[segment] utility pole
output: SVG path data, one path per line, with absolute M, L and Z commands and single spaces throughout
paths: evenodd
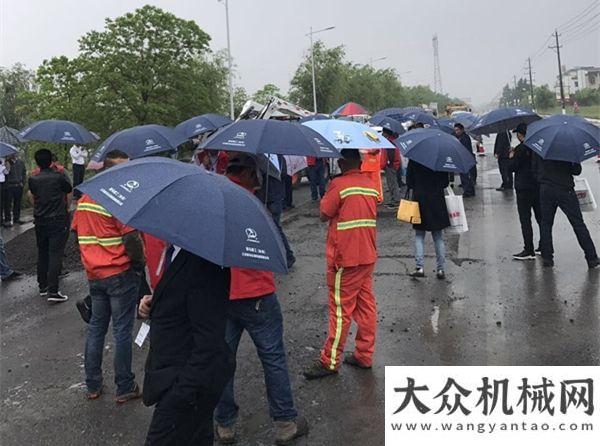
M 439 43 L 437 34 L 434 34 L 432 41 L 434 60 L 434 91 L 438 93 L 443 94 L 443 90 L 442 83 L 440 63 L 439 56 Z
M 232 68 L 231 48 L 230 43 L 230 34 L 229 17 L 228 0 L 218 0 L 219 2 L 223 2 L 225 7 L 226 17 L 227 48 L 228 60 L 228 77 L 229 91 L 230 113 L 231 120 L 235 120 L 234 103 L 233 75 Z
M 531 59 L 529 56 L 528 61 L 528 66 L 529 78 L 530 86 L 531 104 L 532 110 L 535 111 L 535 106 L 534 91 L 532 75 Z
M 555 36 L 556 46 L 550 46 L 551 49 L 556 49 L 558 62 L 559 80 L 560 95 L 561 101 L 562 114 L 566 114 L 565 105 L 564 87 L 563 84 L 562 68 L 560 55 L 560 51 L 561 45 L 559 45 L 559 35 L 557 30 L 555 30 Z
M 315 31 L 314 32 L 312 27 L 307 35 L 310 39 L 310 51 L 311 63 L 312 79 L 313 101 L 313 109 L 315 114 L 317 114 L 317 106 L 316 83 L 315 64 L 314 57 L 313 34 L 315 34 L 330 30 L 335 28 L 335 26 L 331 26 L 326 28 Z

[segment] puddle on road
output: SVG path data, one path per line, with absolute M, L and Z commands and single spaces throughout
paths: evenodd
M 438 325 L 440 309 L 438 305 L 434 305 L 430 318 L 432 329 L 434 334 L 437 335 L 439 330 Z

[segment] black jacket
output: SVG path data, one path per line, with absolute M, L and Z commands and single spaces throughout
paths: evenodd
M 456 137 L 470 154 L 473 154 L 473 149 L 472 142 L 470 137 L 467 133 L 463 133 L 459 136 Z
M 35 224 L 43 224 L 49 222 L 67 219 L 68 215 L 66 195 L 72 191 L 72 186 L 66 175 L 48 168 L 42 170 L 36 175 L 29 178 L 28 182 L 30 191 L 34 197 L 34 218 Z
M 574 182 L 573 177 L 582 173 L 582 164 L 563 161 L 545 160 L 535 154 L 533 164 L 534 168 L 534 172 L 538 182 L 541 185 L 547 185 L 556 186 L 568 189 L 574 189 Z
M 15 159 L 14 161 L 7 160 L 5 165 L 9 170 L 5 177 L 5 185 L 9 186 L 13 186 L 24 187 L 27 178 L 26 169 L 25 165 L 23 161 L 19 159 Z
M 494 154 L 498 156 L 498 158 L 508 158 L 509 156 L 511 138 L 509 132 L 499 132 L 496 137 L 494 147 Z
M 230 272 L 228 268 L 223 268 L 182 249 L 168 268 L 155 290 L 151 307 L 150 349 L 146 362 L 143 395 L 145 405 L 152 405 L 161 400 L 161 406 L 176 410 L 184 410 L 191 405 L 212 402 L 216 405 L 223 389 L 233 374 L 235 367 L 235 358 L 225 341 L 226 307 L 229 297 Z
M 532 151 L 521 143 L 515 148 L 513 157 L 510 160 L 508 167 L 511 172 L 515 172 L 514 185 L 516 191 L 525 190 L 535 190 L 539 188 L 537 180 L 533 170 Z
M 442 230 L 450 225 L 445 199 L 444 189 L 449 186 L 449 177 L 447 172 L 436 172 L 414 161 L 409 161 L 407 169 L 407 175 L 406 179 L 408 188 L 413 191 L 413 200 L 418 202 L 422 223 L 412 227 L 417 230 L 434 231 Z

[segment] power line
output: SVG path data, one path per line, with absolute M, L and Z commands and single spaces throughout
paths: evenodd
M 576 21 L 582 18 L 592 10 L 596 7 L 598 6 L 598 4 L 597 0 L 593 0 L 592 3 L 585 8 L 581 12 L 577 14 L 573 17 L 557 27 L 559 30 L 564 31 L 572 26 L 574 26 Z
M 567 31 L 562 32 L 561 34 L 568 36 L 569 35 L 574 34 L 578 32 L 583 28 L 587 26 L 591 23 L 598 17 L 600 16 L 600 12 L 599 12 L 594 15 L 589 17 L 584 21 L 580 23 L 577 27 Z
M 572 35 L 564 41 L 563 40 L 563 44 L 568 44 L 588 35 L 599 28 L 600 26 L 600 22 L 596 22 L 587 28 L 582 30 L 578 33 Z

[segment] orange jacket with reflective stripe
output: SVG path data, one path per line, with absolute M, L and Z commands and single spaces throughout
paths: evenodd
M 368 175 L 355 168 L 332 180 L 327 192 L 321 201 L 320 211 L 330 218 L 327 240 L 326 255 L 328 265 L 337 268 L 371 264 L 377 261 L 376 238 L 377 201 L 379 194 L 375 185 Z
M 123 242 L 123 235 L 135 230 L 124 225 L 113 217 L 106 209 L 98 204 L 88 196 L 84 194 L 78 202 L 72 224 L 72 228 L 77 234 L 82 261 L 89 279 L 93 280 L 107 278 L 126 271 L 131 268 L 131 262 L 126 252 Z

